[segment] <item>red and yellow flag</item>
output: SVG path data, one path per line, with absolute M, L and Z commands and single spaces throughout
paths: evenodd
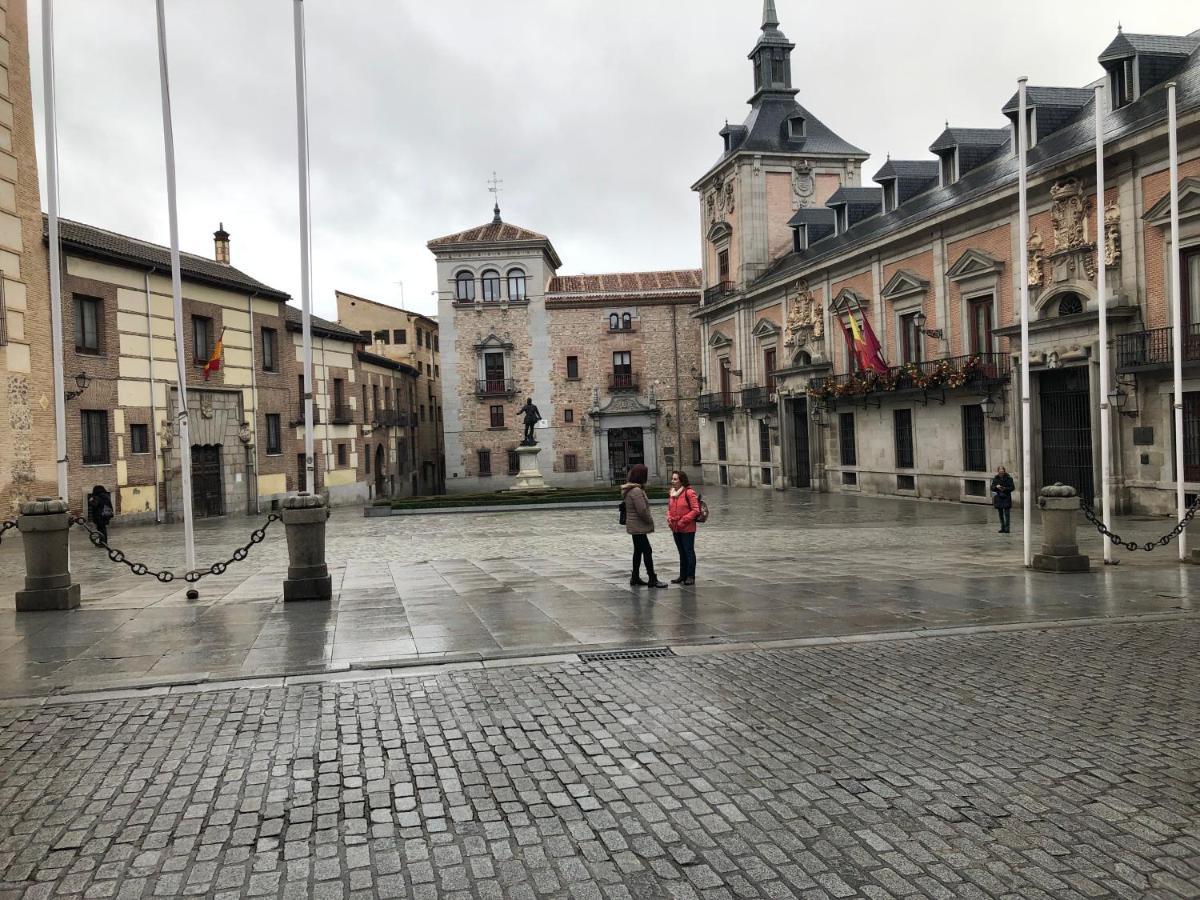
M 203 368 L 204 379 L 207 381 L 212 373 L 220 370 L 221 362 L 223 351 L 223 341 L 224 329 L 223 329 L 209 359 L 205 364 Z

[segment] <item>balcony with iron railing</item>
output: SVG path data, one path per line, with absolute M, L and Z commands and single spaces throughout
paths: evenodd
M 624 392 L 630 392 L 637 391 L 639 387 L 638 376 L 633 373 L 615 373 L 610 373 L 609 380 L 609 393 Z
M 731 392 L 719 392 L 700 395 L 698 399 L 698 412 L 703 415 L 713 415 L 725 413 L 733 409 L 735 395 Z
M 725 297 L 733 294 L 737 292 L 736 284 L 731 281 L 721 281 L 704 290 L 702 304 L 706 305 L 717 302 Z
M 753 385 L 742 387 L 741 394 L 741 405 L 746 409 L 759 409 L 771 407 L 774 403 L 772 396 L 775 389 L 771 386 L 764 387 Z
M 1117 368 L 1120 373 L 1171 367 L 1174 362 L 1173 328 L 1169 326 L 1117 335 Z M 1200 323 L 1185 325 L 1182 336 L 1182 360 L 1185 365 L 1200 363 Z
M 300 427 L 305 425 L 305 413 L 304 404 L 301 403 L 296 412 L 296 417 L 293 421 L 289 422 L 289 427 Z M 315 402 L 313 405 L 313 425 L 321 424 L 321 409 Z
M 353 412 L 349 405 L 345 403 L 335 403 L 332 408 L 330 419 L 332 425 L 346 425 L 353 423 Z
M 891 393 L 944 391 L 965 388 L 983 388 L 1010 379 L 1012 362 L 1008 353 L 983 353 L 929 360 L 890 367 L 885 373 L 853 372 L 811 378 L 809 384 L 809 394 L 817 399 L 836 403 L 840 399 L 847 399 Z
M 486 378 L 476 380 L 476 394 L 477 398 L 492 397 L 510 397 L 516 393 L 515 380 L 510 378 Z

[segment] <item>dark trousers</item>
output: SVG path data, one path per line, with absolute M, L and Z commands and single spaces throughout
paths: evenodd
M 694 578 L 696 569 L 696 558 L 694 549 L 696 532 L 672 532 L 679 556 L 679 574 L 681 578 Z
M 999 517 L 1002 530 L 1006 532 L 1010 531 L 1010 527 L 1011 507 L 999 507 L 997 510 Z
M 652 549 L 648 535 L 642 534 L 632 534 L 633 550 L 632 575 L 637 577 L 644 557 L 646 571 L 650 581 L 657 580 L 654 568 Z

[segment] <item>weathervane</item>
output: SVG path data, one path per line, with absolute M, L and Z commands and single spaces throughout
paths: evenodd
M 495 202 L 498 207 L 502 190 L 503 180 L 497 177 L 497 173 L 493 170 L 492 176 L 487 183 L 489 184 L 489 192 L 495 194 Z

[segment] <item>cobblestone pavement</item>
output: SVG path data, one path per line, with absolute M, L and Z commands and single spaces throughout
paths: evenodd
M 432 675 L 240 690 L 176 688 L 161 696 L 82 702 L 0 703 L 0 898 L 90 897 L 467 898 L 1011 898 L 1192 897 L 1200 895 L 1200 621 L 1186 619 L 750 652 L 708 647 L 683 658 L 478 668 Z
M 1070 577 L 1027 572 L 1021 566 L 1021 535 L 998 535 L 990 508 L 837 495 L 708 488 L 713 517 L 698 536 L 699 580 L 695 588 L 652 591 L 628 586 L 629 542 L 611 510 L 540 511 L 366 519 L 359 508 L 337 510 L 330 522 L 328 555 L 336 587 L 332 604 L 283 604 L 280 595 L 287 562 L 282 527 L 275 525 L 247 561 L 200 583 L 201 600 L 187 601 L 185 584 L 139 579 L 73 534 L 74 569 L 83 587 L 84 607 L 71 613 L 14 613 L 11 603 L 22 577 L 20 538 L 0 546 L 0 696 L 30 696 L 135 684 L 212 680 L 462 658 L 489 658 L 595 647 L 753 641 L 1095 617 L 1194 612 L 1200 568 L 1178 566 L 1175 547 L 1120 556 L 1124 564 Z M 182 572 L 181 527 L 113 528 L 112 542 L 136 559 Z M 235 517 L 197 524 L 198 560 L 226 559 L 260 521 Z M 674 576 L 675 549 L 666 530 L 653 536 L 662 577 Z M 1141 539 L 1169 530 L 1169 522 L 1120 520 L 1119 529 Z M 1099 557 L 1100 539 L 1080 528 L 1085 550 Z

